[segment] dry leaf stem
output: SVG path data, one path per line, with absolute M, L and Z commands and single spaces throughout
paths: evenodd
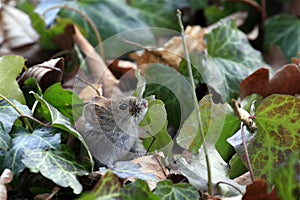
M 184 29 L 181 18 L 181 11 L 179 10 L 177 10 L 177 16 L 181 32 L 182 40 L 183 47 L 185 55 L 185 58 L 187 62 L 187 65 L 189 77 L 191 81 L 192 91 L 193 98 L 196 111 L 197 115 L 197 119 L 200 129 L 200 134 L 202 138 L 203 142 L 203 148 L 205 156 L 206 164 L 207 168 L 208 184 L 207 182 L 208 189 L 208 193 L 211 195 L 213 195 L 212 184 L 211 174 L 211 170 L 210 166 L 208 153 L 205 141 L 204 131 L 202 125 L 202 124 L 198 102 L 196 94 L 196 89 L 192 72 L 192 68 L 191 67 L 189 53 L 187 48 L 186 39 L 184 31 Z

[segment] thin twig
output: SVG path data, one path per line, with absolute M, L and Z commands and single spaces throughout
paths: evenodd
M 63 6 L 56 5 L 58 6 L 53 6 L 45 10 L 42 14 L 42 16 L 45 16 L 46 13 L 51 10 L 59 8 L 62 9 L 67 9 L 75 12 L 83 17 L 88 23 L 91 27 L 96 36 L 98 43 L 100 44 L 102 43 L 102 39 L 100 34 L 96 26 L 90 18 L 84 13 L 79 10 L 73 8 L 65 5 Z M 104 50 L 102 45 L 100 45 L 100 55 L 101 55 L 103 59 L 105 55 Z
M 234 185 L 233 184 L 222 181 L 218 181 L 220 182 L 217 182 L 216 186 L 220 185 L 221 184 L 225 184 L 230 186 L 236 190 L 242 195 L 244 194 L 239 188 Z
M 16 112 L 20 115 L 23 115 L 23 113 L 18 109 L 16 105 L 13 104 L 10 100 L 0 93 L 0 97 L 4 99 L 7 103 L 11 105 Z M 30 132 L 34 131 L 33 130 L 32 126 L 31 125 L 27 119 L 25 118 L 23 121 L 27 126 Z
M 250 160 L 248 151 L 247 146 L 245 141 L 244 132 L 244 127 L 245 125 L 242 121 L 241 124 L 241 130 L 242 142 L 245 154 L 247 166 L 250 173 L 251 181 L 254 182 L 254 178 L 255 179 L 252 167 Z
M 185 34 L 184 32 L 184 28 L 181 19 L 181 11 L 179 10 L 177 10 L 177 16 L 181 32 L 182 40 L 183 47 L 185 55 L 185 58 L 187 62 L 187 66 L 190 80 L 191 80 L 192 89 L 192 93 L 195 107 L 197 115 L 197 119 L 199 124 L 201 137 L 202 137 L 204 154 L 205 154 L 205 158 L 207 167 L 208 189 L 208 193 L 211 195 L 213 195 L 212 183 L 211 174 L 211 170 L 210 166 L 208 153 L 205 141 L 204 131 L 202 126 L 202 122 L 200 114 L 196 92 L 193 75 L 192 73 L 192 69 L 191 67 L 189 53 L 187 47 Z
M 51 128 L 54 126 L 46 124 L 31 116 L 27 115 L 20 115 L 20 117 L 24 118 L 28 118 L 34 121 L 43 126 L 47 128 Z
M 102 96 L 102 95 L 95 86 L 94 86 L 89 82 L 85 80 L 78 75 L 76 75 L 76 79 L 77 78 L 84 83 L 93 88 L 96 92 L 98 96 Z

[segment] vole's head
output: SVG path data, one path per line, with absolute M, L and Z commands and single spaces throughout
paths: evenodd
M 94 126 L 98 126 L 105 130 L 111 130 L 117 127 L 122 128 L 120 129 L 128 128 L 139 123 L 143 118 L 148 108 L 148 102 L 144 99 L 139 98 L 131 96 L 127 97 L 113 99 L 109 99 L 102 97 L 96 97 L 93 102 L 85 106 L 84 111 L 84 116 L 87 121 Z

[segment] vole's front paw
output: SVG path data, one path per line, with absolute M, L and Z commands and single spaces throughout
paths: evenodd
M 143 151 L 139 151 L 135 152 L 135 157 L 137 157 L 135 158 L 144 156 L 148 153 L 146 151 L 142 150 Z
M 114 165 L 112 163 L 108 163 L 107 162 L 106 167 L 110 169 L 114 169 Z

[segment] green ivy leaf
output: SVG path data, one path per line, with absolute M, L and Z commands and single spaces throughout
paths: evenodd
M 267 19 L 264 25 L 265 30 L 264 39 L 264 44 L 265 50 L 268 50 L 269 46 L 269 45 L 274 44 L 278 45 L 282 50 L 283 53 L 290 62 L 293 57 L 297 57 L 297 53 L 300 52 L 300 19 L 297 18 L 292 16 L 286 15 L 276 15 Z M 283 28 L 284 26 L 284 30 L 283 32 Z
M 80 134 L 80 133 L 75 130 L 69 120 L 63 115 L 55 108 L 51 105 L 45 100 L 37 94 L 35 93 L 33 93 L 36 99 L 41 105 L 44 114 L 50 116 L 52 122 L 52 126 L 63 130 L 71 134 L 80 140 L 83 145 L 87 151 L 92 165 L 92 167 L 94 163 L 93 162 L 92 156 L 84 139 Z
M 22 91 L 21 91 L 17 82 L 16 79 L 21 72 L 23 68 L 25 62 L 23 57 L 19 56 L 3 56 L 1 57 L 0 58 L 0 72 L 1 76 L 0 81 L 0 93 L 7 98 L 12 98 L 22 103 L 24 105 L 25 101 Z
M 278 168 L 274 174 L 274 179 L 275 185 L 276 190 L 281 198 L 284 199 L 299 199 L 300 195 L 300 182 L 299 178 L 300 174 L 300 154 L 298 153 L 293 152 L 288 158 L 286 163 Z
M 160 200 L 160 198 L 151 192 L 146 182 L 138 179 L 133 183 L 127 184 L 122 190 L 122 199 L 127 200 L 143 199 L 144 200 Z
M 124 178 L 135 177 L 133 178 L 149 181 L 157 181 L 157 179 L 155 175 L 153 174 L 146 174 L 144 173 L 140 170 L 141 166 L 132 162 L 128 161 L 119 161 L 114 164 L 114 168 L 110 171 L 113 173 L 117 175 L 118 177 L 122 178 L 126 179 Z M 108 169 L 104 167 L 101 167 L 100 170 L 101 174 L 106 174 L 104 173 L 108 172 Z
M 164 1 L 160 1 L 150 2 L 146 0 L 130 0 L 129 2 L 130 6 L 134 7 L 139 9 L 139 17 L 144 21 L 151 27 L 161 27 L 174 29 L 178 29 L 177 21 L 175 13 L 177 8 L 179 8 L 174 3 L 170 5 L 170 0 Z
M 256 117 L 255 121 L 258 129 L 254 134 L 249 133 L 245 127 L 244 129 L 244 133 L 249 155 L 254 173 L 256 177 L 264 177 L 269 185 L 274 184 L 274 172 L 280 165 L 286 161 L 291 152 L 299 150 L 300 142 L 300 127 L 298 122 L 300 118 L 300 99 L 289 95 L 282 95 L 274 94 L 263 99 L 258 106 L 256 110 Z M 241 138 L 241 129 L 235 135 L 227 140 L 235 149 L 241 159 L 246 163 Z
M 112 173 L 113 172 L 108 171 L 108 172 L 101 176 L 101 178 L 99 182 L 94 189 L 93 192 L 86 194 L 82 195 L 79 199 L 80 200 L 108 200 L 116 198 L 121 196 L 121 188 L 122 188 L 120 180 L 117 176 Z
M 205 157 L 204 153 L 200 152 L 198 155 L 194 155 L 193 159 L 189 163 L 181 156 L 176 159 L 178 165 L 178 169 L 183 175 L 187 177 L 189 181 L 193 186 L 202 191 L 207 191 L 207 169 Z M 217 190 L 216 185 L 219 181 L 227 182 L 235 186 L 241 190 L 241 191 L 245 191 L 245 187 L 238 184 L 234 181 L 229 178 L 228 173 L 229 168 L 227 164 L 222 159 L 216 149 L 211 149 L 208 155 L 210 163 L 213 188 Z M 224 196 L 229 196 L 238 195 L 239 193 L 234 189 L 230 186 L 221 184 L 218 189 L 220 193 Z
M 0 100 L 0 150 L 2 150 L 6 151 L 9 147 L 11 142 L 11 138 L 9 134 L 13 126 L 15 121 L 17 120 L 20 115 L 9 103 L 4 100 Z M 32 116 L 32 114 L 30 110 L 27 106 L 23 105 L 17 101 L 13 99 L 8 99 L 23 113 L 21 114 Z
M 26 150 L 22 161 L 28 169 L 29 168 L 32 172 L 36 173 L 40 172 L 43 176 L 51 180 L 57 184 L 63 187 L 71 187 L 76 195 L 82 192 L 82 186 L 78 180 L 77 181 L 76 175 L 80 176 L 89 174 L 81 166 L 77 164 L 77 162 L 74 157 L 74 155 L 70 154 L 70 151 L 66 151 L 65 149 L 61 150 L 47 150 L 47 151 L 39 149 L 33 150 Z
M 253 138 L 253 140 L 249 141 L 248 148 L 249 153 L 254 172 L 257 177 L 266 177 L 266 179 L 269 184 L 273 183 L 274 176 L 273 175 L 274 170 L 278 168 L 281 163 L 285 162 L 290 153 L 299 149 L 300 143 L 300 127 L 299 123 L 300 117 L 300 100 L 299 98 L 287 95 L 280 95 L 274 94 L 262 100 L 256 111 L 256 122 L 258 130 Z
M 154 194 L 161 198 L 163 200 L 169 200 L 178 199 L 182 200 L 199 199 L 200 197 L 199 193 L 196 188 L 189 184 L 173 184 L 170 180 L 166 180 L 158 183 L 156 188 L 154 192 Z
M 193 109 L 193 104 L 191 92 L 191 87 L 189 82 L 179 73 L 175 70 L 167 66 L 159 64 L 153 64 L 146 69 L 144 73 L 145 77 L 147 83 L 145 93 L 144 91 L 144 96 L 155 95 L 156 99 L 160 99 L 164 102 L 168 115 L 168 122 L 174 127 L 179 127 L 181 122 L 185 120 Z
M 146 28 L 143 30 L 143 34 L 134 34 L 132 31 L 131 34 L 127 34 L 126 39 L 132 41 L 138 42 L 143 44 L 153 42 L 154 38 L 150 30 L 148 30 L 148 25 L 140 18 L 138 10 L 129 6 L 123 1 L 117 0 L 85 1 L 74 1 L 62 0 L 60 1 L 54 1 L 50 3 L 48 2 L 40 2 L 36 9 L 41 13 L 42 13 L 47 9 L 56 5 L 67 5 L 67 6 L 80 11 L 89 17 L 93 22 L 101 35 L 102 41 L 103 41 L 117 34 L 125 31 L 129 31 L 138 28 Z M 96 37 L 95 33 L 91 27 L 87 20 L 77 13 L 71 10 L 67 9 L 61 9 L 58 14 L 62 18 L 67 19 L 71 19 L 73 23 L 75 23 L 80 26 L 92 45 L 96 46 L 100 44 Z M 118 50 L 124 47 L 120 46 L 120 41 L 110 41 L 108 49 L 105 46 L 105 55 L 111 58 L 119 55 L 117 50 Z M 125 42 L 123 46 L 128 46 Z
M 21 127 L 14 127 L 11 132 L 13 135 L 12 146 L 5 156 L 5 159 L 2 167 L 11 169 L 14 174 L 18 174 L 25 169 L 25 165 L 21 162 L 23 154 L 26 149 L 30 149 L 32 150 L 39 149 L 43 150 L 52 148 L 53 149 L 59 148 L 61 140 L 60 139 L 60 134 L 56 129 L 40 127 L 34 130 L 33 133 L 28 132 L 28 130 Z
M 230 168 L 229 171 L 229 176 L 232 180 L 233 179 L 237 177 L 240 176 L 248 171 L 247 167 L 246 167 L 244 162 L 242 161 L 238 155 L 239 154 L 234 154 L 230 160 L 229 163 Z
M 75 120 L 77 119 L 81 116 L 84 104 L 82 100 L 74 93 L 72 91 L 63 89 L 60 83 L 56 83 L 49 87 L 45 92 L 43 96 L 44 99 L 70 120 L 73 125 L 74 122 L 74 118 Z
M 224 101 L 224 95 L 229 102 L 232 98 L 237 98 L 239 95 L 239 83 L 260 67 L 268 67 L 268 65 L 264 63 L 260 52 L 254 49 L 249 43 L 246 36 L 242 31 L 238 30 L 234 22 L 235 21 L 223 21 L 220 25 L 205 36 L 207 45 L 208 57 L 197 55 L 191 56 L 192 62 L 193 64 L 204 78 L 207 85 L 220 95 Z
M 165 155 L 170 155 L 171 151 L 172 151 L 173 143 L 171 136 L 168 134 L 167 129 L 167 114 L 165 109 L 164 104 L 161 100 L 151 100 L 147 99 L 148 101 L 148 110 L 142 121 L 139 124 L 146 132 L 142 138 L 145 149 L 149 151 L 149 152 L 153 152 L 156 150 L 164 151 Z
M 214 104 L 211 95 L 207 95 L 200 100 L 199 105 L 200 114 L 202 122 L 202 126 L 206 139 L 206 144 L 212 147 L 216 146 L 217 149 L 220 153 L 223 158 L 228 161 L 230 157 L 234 154 L 233 148 L 226 142 L 226 138 L 227 138 L 234 134 L 239 126 L 239 121 L 233 112 L 231 108 L 227 103 L 223 104 Z M 203 143 L 203 142 L 199 128 L 196 112 L 195 109 L 184 123 L 181 129 L 177 138 L 177 143 L 182 147 L 189 150 L 194 153 L 198 153 L 199 149 Z

